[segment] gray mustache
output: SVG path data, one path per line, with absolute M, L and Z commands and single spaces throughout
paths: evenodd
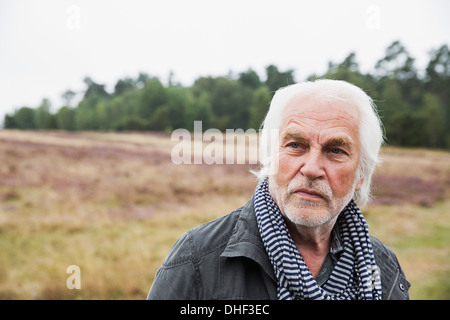
M 296 192 L 296 190 L 304 188 L 312 190 L 315 192 L 319 193 L 326 201 L 330 201 L 333 197 L 333 193 L 330 187 L 325 183 L 316 181 L 312 181 L 308 179 L 309 180 L 305 180 L 299 181 L 300 180 L 291 181 L 288 186 L 287 189 L 288 194 L 292 194 L 292 193 Z

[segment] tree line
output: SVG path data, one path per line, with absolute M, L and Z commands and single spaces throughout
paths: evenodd
M 235 74 L 215 77 L 200 77 L 190 86 L 184 86 L 173 81 L 173 73 L 169 75 L 168 83 L 164 84 L 156 77 L 141 73 L 135 78 L 118 79 L 113 92 L 108 92 L 103 84 L 96 83 L 89 76 L 84 79 L 86 88 L 77 104 L 73 105 L 72 101 L 78 93 L 68 90 L 61 95 L 66 103 L 55 112 L 51 113 L 51 102 L 45 98 L 37 108 L 23 107 L 4 117 L 4 129 L 81 131 L 82 130 L 121 131 L 163 131 L 170 132 L 177 128 L 193 129 L 194 121 L 199 120 L 203 121 L 203 128 L 232 129 L 258 129 L 265 115 L 274 92 L 279 88 L 296 82 L 293 69 L 281 71 L 274 65 L 270 65 L 265 68 L 265 80 L 252 69 Z M 450 58 L 449 47 L 445 45 L 430 51 L 428 64 L 424 70 L 418 70 L 415 65 L 415 60 L 401 42 L 395 41 L 386 48 L 384 57 L 377 61 L 372 71 L 368 73 L 361 73 L 355 53 L 351 53 L 340 63 L 329 62 L 327 72 L 322 75 L 310 75 L 307 80 L 322 78 L 346 80 L 362 88 L 374 99 L 383 122 L 388 144 L 413 147 L 450 148 Z

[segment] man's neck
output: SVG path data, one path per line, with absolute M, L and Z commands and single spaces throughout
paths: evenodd
M 309 227 L 296 225 L 287 219 L 285 219 L 289 232 L 295 244 L 303 259 L 308 267 L 314 278 L 316 278 L 326 257 L 330 250 L 331 240 L 331 232 L 337 219 L 335 219 L 325 226 L 313 227 Z

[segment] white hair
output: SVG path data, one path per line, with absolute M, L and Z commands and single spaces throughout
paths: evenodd
M 271 101 L 269 110 L 261 126 L 259 142 L 260 162 L 261 167 L 259 171 L 253 172 L 260 180 L 272 174 L 277 166 L 277 151 L 279 138 L 278 134 L 282 121 L 283 110 L 294 97 L 299 98 L 313 96 L 320 97 L 329 100 L 337 100 L 347 102 L 349 106 L 355 106 L 359 112 L 359 138 L 361 149 L 360 158 L 357 175 L 357 179 L 365 178 L 360 190 L 355 192 L 353 198 L 357 204 L 361 207 L 365 206 L 370 198 L 370 189 L 373 172 L 380 161 L 378 156 L 380 148 L 383 142 L 382 124 L 377 113 L 376 107 L 372 100 L 363 90 L 356 86 L 345 81 L 337 80 L 321 79 L 311 82 L 304 82 L 287 86 L 278 90 Z

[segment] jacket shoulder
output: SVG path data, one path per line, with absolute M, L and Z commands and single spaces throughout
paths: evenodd
M 379 267 L 383 292 L 383 299 L 387 300 L 392 299 L 400 300 L 409 299 L 409 293 L 408 291 L 411 285 L 407 280 L 405 275 L 395 254 L 389 247 L 380 240 L 371 235 L 370 236 L 377 266 Z
M 395 254 L 392 249 L 391 249 L 384 243 L 373 235 L 369 235 L 371 240 L 374 253 L 379 256 L 383 256 L 386 258 L 392 259 L 393 261 L 397 261 L 396 255 Z
M 197 260 L 203 256 L 208 254 L 226 245 L 232 233 L 240 212 L 241 208 L 239 208 L 229 213 L 214 220 L 198 226 L 188 231 L 177 240 L 163 264 L 163 267 L 167 267 L 174 266 Z

